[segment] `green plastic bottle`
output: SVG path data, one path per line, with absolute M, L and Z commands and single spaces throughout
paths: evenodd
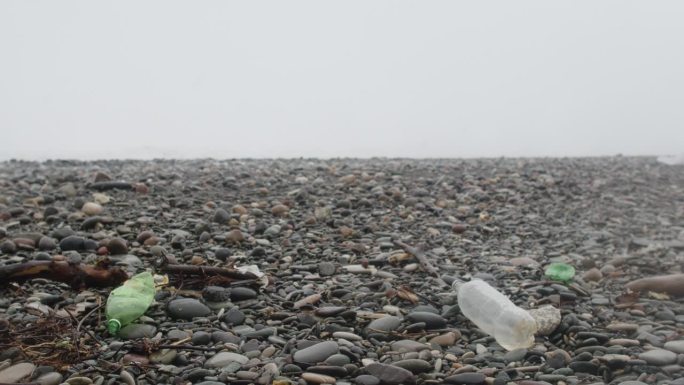
M 563 263 L 552 263 L 547 267 L 545 271 L 545 275 L 552 280 L 556 281 L 567 282 L 572 280 L 575 274 L 575 270 L 573 266 Z
M 111 335 L 116 335 L 121 327 L 131 323 L 143 315 L 149 307 L 154 299 L 155 289 L 153 276 L 148 272 L 144 272 L 134 276 L 128 280 L 121 286 L 112 291 L 109 296 L 106 305 L 107 329 Z

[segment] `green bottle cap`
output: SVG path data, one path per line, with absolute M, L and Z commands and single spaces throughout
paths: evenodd
M 121 328 L 121 323 L 116 319 L 110 319 L 107 324 L 107 328 L 110 335 L 116 335 Z
M 545 271 L 545 275 L 550 279 L 555 281 L 568 282 L 573 279 L 575 274 L 575 270 L 573 266 L 563 263 L 553 263 L 548 265 Z

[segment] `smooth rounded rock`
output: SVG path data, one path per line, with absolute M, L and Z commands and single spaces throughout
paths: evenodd
M 128 253 L 128 244 L 124 239 L 120 238 L 113 238 L 107 243 L 107 248 L 110 254 L 117 255 L 123 255 Z
M 56 240 L 50 237 L 45 237 L 45 236 L 40 238 L 38 245 L 39 250 L 48 251 L 55 249 L 57 246 Z
M 357 385 L 379 385 L 380 383 L 380 379 L 374 376 L 370 375 L 358 375 L 354 380 Z
M 257 292 L 249 288 L 243 287 L 236 287 L 230 290 L 230 299 L 233 301 L 240 301 L 254 299 L 258 296 Z
M 246 318 L 244 313 L 237 307 L 233 307 L 226 312 L 222 317 L 222 321 L 229 325 L 236 325 L 234 326 L 240 325 L 244 322 Z
M 243 365 L 249 361 L 249 358 L 243 355 L 231 352 L 219 352 L 207 360 L 204 364 L 204 368 L 221 368 L 227 366 L 234 362 L 240 363 L 238 364 Z
M 179 319 L 191 320 L 196 317 L 204 317 L 211 314 L 211 310 L 205 305 L 196 299 L 186 298 L 179 299 L 176 299 L 170 302 L 167 307 L 167 312 L 172 318 Z
M 220 208 L 216 210 L 213 217 L 213 221 L 218 223 L 223 224 L 227 223 L 231 218 L 231 215 L 225 210 Z
M 315 373 L 311 373 L 305 372 L 307 373 L 302 373 L 301 377 L 308 383 L 315 384 L 335 384 L 337 380 L 333 377 L 321 374 Z
M 123 339 L 130 339 L 149 338 L 153 337 L 156 333 L 156 327 L 152 325 L 146 324 L 142 324 L 135 323 L 126 325 L 120 329 L 117 335 Z
M 477 385 L 485 383 L 486 376 L 481 373 L 461 373 L 451 376 L 447 377 L 443 380 L 447 383 L 459 385 Z
M 681 354 L 684 354 L 684 340 L 678 340 L 674 341 L 669 341 L 664 344 L 664 348 L 670 351 Z
M 61 251 L 70 251 L 72 250 L 77 251 L 85 249 L 85 239 L 79 236 L 71 235 L 73 236 L 68 236 L 62 239 L 59 244 Z
M 393 362 L 392 365 L 400 367 L 408 370 L 415 374 L 432 371 L 433 367 L 431 363 L 421 359 L 405 359 L 399 361 Z
M 310 364 L 314 364 L 325 361 L 330 356 L 338 352 L 339 348 L 337 343 L 333 341 L 324 341 L 300 350 L 296 351 L 293 356 L 293 360 L 296 362 Z
M 438 329 L 446 327 L 446 320 L 440 315 L 429 312 L 424 312 L 420 311 L 418 312 L 413 312 L 409 313 L 406 317 L 409 322 L 416 323 L 421 322 L 425 322 L 427 329 Z
M 389 385 L 400 384 L 411 384 L 415 383 L 415 375 L 408 370 L 396 366 L 379 363 L 372 363 L 364 369 L 371 375 L 377 377 L 381 382 Z
M 367 331 L 378 331 L 387 332 L 396 330 L 400 325 L 402 320 L 398 317 L 394 316 L 387 316 L 374 320 L 369 323 L 367 327 Z
M 63 375 L 59 373 L 55 372 L 49 372 L 51 373 L 46 373 L 36 378 L 35 382 L 39 383 L 41 385 L 57 385 L 61 383 L 63 379 Z
M 0 371 L 0 382 L 5 383 L 12 383 L 19 382 L 23 379 L 29 377 L 36 368 L 36 366 L 30 363 L 18 363 L 1 370 Z
M 93 202 L 87 202 L 82 206 L 81 211 L 87 215 L 92 216 L 98 215 L 102 213 L 104 209 L 100 204 Z
M 677 361 L 677 354 L 671 351 L 662 349 L 655 349 L 639 354 L 639 359 L 646 361 L 648 364 L 660 366 L 672 364 Z

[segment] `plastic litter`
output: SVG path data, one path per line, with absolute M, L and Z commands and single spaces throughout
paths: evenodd
M 563 263 L 553 263 L 548 265 L 545 271 L 545 275 L 550 279 L 555 281 L 568 282 L 572 280 L 575 274 L 575 270 L 573 266 Z
M 249 265 L 245 266 L 241 266 L 236 268 L 236 270 L 242 273 L 249 273 L 254 274 L 257 278 L 257 280 L 262 288 L 267 287 L 269 283 L 268 278 L 265 273 L 261 272 L 257 265 Z
M 527 348 L 533 345 L 537 326 L 535 319 L 525 310 L 515 305 L 511 300 L 484 281 L 479 279 L 474 279 L 466 283 L 456 280 L 452 286 L 457 293 L 460 310 L 467 318 L 485 332 L 494 337 L 501 346 L 510 351 L 521 348 Z
M 153 276 L 148 272 L 144 272 L 134 276 L 128 280 L 121 286 L 113 290 L 110 294 L 107 301 L 106 306 L 107 328 L 110 334 L 116 335 L 122 327 L 134 321 L 143 315 L 154 300 L 155 290 L 155 282 Z

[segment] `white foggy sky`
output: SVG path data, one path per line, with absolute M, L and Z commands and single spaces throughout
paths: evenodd
M 680 1 L 212 1 L 17 1 L 0 1 L 0 159 L 151 157 L 373 157 L 565 156 L 671 154 L 684 152 L 684 3 Z

